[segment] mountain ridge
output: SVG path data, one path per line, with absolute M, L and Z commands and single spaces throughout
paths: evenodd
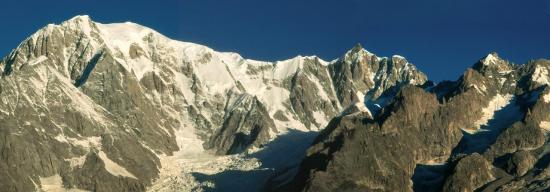
M 491 53 L 466 70 L 460 78 L 454 81 L 445 81 L 424 90 L 408 85 L 401 90 L 373 121 L 364 115 L 338 117 L 332 120 L 312 144 L 300 166 L 298 173 L 293 179 L 282 182 L 274 180 L 268 190 L 273 191 L 434 191 L 545 191 L 550 189 L 550 165 L 548 148 L 549 134 L 546 123 L 550 117 L 545 98 L 549 88 L 547 71 L 550 66 L 549 60 L 535 60 L 523 65 L 511 64 Z
M 89 16 L 77 16 L 58 25 L 50 24 L 29 37 L 0 62 L 1 124 L 6 125 L 1 142 L 4 158 L 2 171 L 9 179 L 0 181 L 1 187 L 10 190 L 34 190 L 52 185 L 60 188 L 105 191 L 119 190 L 142 191 L 151 188 L 169 190 L 173 183 L 157 183 L 165 180 L 182 179 L 193 183 L 189 172 L 179 176 L 183 164 L 175 162 L 188 161 L 213 153 L 218 155 L 207 160 L 222 164 L 220 170 L 231 169 L 241 153 L 267 150 L 262 147 L 282 135 L 295 130 L 306 132 L 322 129 L 329 120 L 351 105 L 363 106 L 368 111 L 364 103 L 365 94 L 370 99 L 377 99 L 385 92 L 409 84 L 423 84 L 427 77 L 402 57 L 381 58 L 361 48 L 355 53 L 348 52 L 340 59 L 328 62 L 314 56 L 298 56 L 284 61 L 266 62 L 245 59 L 235 53 L 217 52 L 205 46 L 172 40 L 153 30 L 134 23 L 103 24 L 92 21 Z M 245 159 L 254 168 L 259 168 L 253 159 Z M 23 148 L 41 151 L 38 153 L 25 153 Z M 50 159 L 46 167 L 43 162 Z M 279 170 L 285 167 L 271 167 Z
M 550 60 L 541 59 L 514 65 L 491 52 L 478 60 L 456 80 L 435 83 L 402 56 L 380 57 L 366 50 L 359 43 L 333 61 L 325 61 L 316 56 L 297 56 L 286 60 L 269 62 L 246 59 L 237 53 L 216 51 L 203 45 L 173 40 L 149 28 L 131 22 L 103 24 L 94 21 L 88 16 L 76 16 L 58 25 L 50 24 L 30 36 L 0 62 L 0 176 L 0 188 L 10 191 L 331 191 L 339 190 L 350 191 L 512 191 L 518 189 L 545 190 L 550 188 L 550 179 L 548 134 L 550 129 Z

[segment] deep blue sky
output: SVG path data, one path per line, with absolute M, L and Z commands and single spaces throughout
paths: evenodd
M 326 60 L 331 60 L 340 56 L 357 43 L 361 43 L 366 49 L 380 56 L 403 55 L 434 80 L 455 79 L 469 66 L 491 51 L 497 51 L 501 57 L 517 63 L 523 63 L 534 58 L 550 58 L 550 0 L 434 0 L 430 1 L 396 0 L 380 0 L 374 1 L 362 0 L 271 0 L 185 0 L 179 1 L 157 0 L 110 1 L 90 0 L 54 0 L 50 1 L 4 0 L 0 4 L 0 19 L 2 27 L 0 31 L 0 55 L 5 56 L 24 39 L 48 23 L 58 23 L 79 14 L 88 14 L 94 20 L 102 23 L 132 21 L 152 28 L 174 39 L 204 44 L 217 50 L 237 52 L 247 58 L 262 60 L 280 60 L 300 55 L 317 55 Z

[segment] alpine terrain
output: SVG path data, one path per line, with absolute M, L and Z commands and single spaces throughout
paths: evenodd
M 491 53 L 477 61 L 456 80 L 434 83 L 402 56 L 380 57 L 357 45 L 335 60 L 327 61 L 315 56 L 299 56 L 283 61 L 270 62 L 245 59 L 236 53 L 220 52 L 201 45 L 173 40 L 149 28 L 131 22 L 107 24 L 97 23 L 87 16 L 77 16 L 60 24 L 49 24 L 26 39 L 0 62 L 0 191 L 329 191 L 550 191 L 550 146 L 548 138 L 550 130 L 550 60 L 532 60 L 525 64 L 513 64 Z

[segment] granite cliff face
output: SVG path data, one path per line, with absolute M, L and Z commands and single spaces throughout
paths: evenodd
M 548 137 L 550 112 L 547 107 L 550 102 L 549 74 L 550 60 L 535 60 L 523 65 L 514 65 L 502 59 L 495 53 L 491 53 L 482 59 L 465 72 L 457 81 L 446 81 L 430 87 L 405 86 L 380 113 L 372 118 L 364 114 L 344 114 L 333 119 L 315 140 L 301 164 L 298 173 L 292 180 L 281 182 L 272 182 L 268 189 L 274 191 L 450 191 L 545 191 L 550 189 Z
M 93 21 L 87 16 L 77 16 L 58 25 L 50 24 L 29 37 L 0 62 L 0 188 L 5 191 L 68 190 L 111 191 L 166 191 L 175 190 L 174 186 L 163 187 L 164 176 L 170 176 L 169 181 L 183 179 L 171 167 L 181 168 L 183 159 L 193 159 L 199 154 L 211 154 L 224 155 L 262 152 L 264 147 L 280 137 L 294 130 L 307 131 L 321 130 L 343 112 L 358 114 L 373 122 L 374 115 L 379 113 L 388 116 L 388 112 L 372 106 L 385 106 L 388 100 L 403 86 L 425 84 L 427 77 L 399 55 L 391 58 L 378 57 L 358 46 L 330 63 L 314 56 L 299 56 L 285 61 L 267 62 L 246 59 L 235 53 L 217 52 L 205 46 L 172 40 L 151 29 L 132 23 L 101 24 Z M 198 190 L 202 186 L 186 188 L 188 180 L 184 180 L 182 190 Z M 445 155 L 448 151 L 448 146 L 443 146 L 437 151 Z M 426 156 L 436 152 L 418 151 Z M 454 141 L 441 141 L 447 145 L 452 145 Z M 388 132 L 399 128 L 388 126 Z M 218 157 L 232 160 L 235 156 Z M 516 166 L 523 163 L 511 163 Z

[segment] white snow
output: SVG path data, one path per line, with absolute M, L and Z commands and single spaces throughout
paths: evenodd
M 78 15 L 65 22 L 62 23 L 62 26 L 65 26 L 72 29 L 81 29 L 84 34 L 86 34 L 86 36 L 90 36 L 92 30 L 90 25 L 91 19 L 86 15 Z
M 69 189 L 64 188 L 63 184 L 62 179 L 58 174 L 56 174 L 49 177 L 40 177 L 40 182 L 41 186 L 40 187 L 42 191 L 47 192 L 86 192 L 86 190 L 76 189 L 75 188 Z
M 498 72 L 502 75 L 510 74 L 510 73 L 514 71 L 512 70 L 503 70 Z
M 365 99 L 365 94 L 359 91 L 358 92 L 357 90 L 356 95 L 359 100 L 358 102 L 363 103 L 364 103 Z
M 96 23 L 102 37 L 109 46 L 118 50 L 128 57 L 129 55 L 129 48 L 133 43 L 137 43 L 137 45 L 140 45 L 144 37 L 150 33 L 157 33 L 150 29 L 134 23 L 126 22 L 127 23 L 122 23 L 104 24 Z
M 34 72 L 35 73 L 29 80 L 34 87 L 33 86 L 34 91 L 37 95 L 42 97 L 42 101 L 44 104 L 46 99 L 45 95 L 47 91 L 48 76 L 47 67 L 43 65 L 35 67 Z
M 483 83 L 480 87 L 483 92 L 486 92 L 487 90 L 486 86 L 485 86 Z
M 78 146 L 83 148 L 89 152 L 93 149 L 97 149 L 100 150 L 102 146 L 101 145 L 101 137 L 97 137 L 77 138 L 71 138 L 61 134 L 58 135 L 53 138 L 60 142 L 67 143 L 68 143 L 74 146 Z M 86 154 L 81 156 L 65 159 L 64 160 L 68 162 L 69 162 L 71 168 L 80 167 L 83 165 L 86 159 Z
M 71 138 L 61 134 L 58 135 L 53 138 L 60 142 L 68 143 L 74 146 L 78 146 L 83 148 L 89 152 L 93 149 L 95 149 L 100 150 L 102 146 L 101 145 L 101 137 L 97 137 L 75 138 Z M 65 159 L 64 160 L 68 162 L 69 162 L 71 168 L 80 167 L 83 165 L 86 159 L 86 154 L 81 156 Z
M 361 93 L 363 92 L 357 91 L 356 94 L 359 99 L 359 101 L 358 101 L 354 104 L 360 111 L 364 112 L 368 112 L 369 114 L 371 113 L 369 109 L 366 107 L 365 102 L 365 94 Z
M 481 86 L 475 85 L 477 84 L 473 84 L 469 86 L 472 87 L 478 91 L 479 93 L 484 94 L 486 94 L 484 93 L 488 90 L 486 90 L 486 86 L 482 84 Z
M 393 55 L 392 58 L 404 59 L 406 58 L 400 55 Z
M 488 130 L 482 129 L 466 129 L 462 128 L 463 131 L 467 132 L 467 133 L 472 135 L 475 134 L 480 133 Z
M 323 99 L 324 100 L 330 100 L 330 99 L 326 91 L 321 84 L 319 79 L 316 77 L 312 76 L 310 77 L 308 76 L 309 79 L 315 84 L 318 91 L 319 97 Z
M 550 121 L 541 121 L 539 125 L 540 127 L 546 131 L 550 131 Z
M 89 151 L 94 148 L 96 149 L 100 149 L 101 147 L 101 137 L 95 137 L 77 138 L 72 138 L 64 136 L 60 136 L 67 140 L 73 145 L 76 145 L 82 147 L 87 150 Z
M 86 155 L 83 155 L 81 156 L 68 159 L 63 159 L 68 162 L 69 162 L 71 168 L 76 168 L 83 167 L 81 166 L 85 163 L 86 157 Z
M 0 112 L 6 115 L 9 115 L 10 113 L 11 112 L 1 109 L 0 108 Z
M 497 95 L 492 98 L 492 99 L 486 107 L 482 109 L 482 114 L 481 118 L 477 120 L 474 124 L 475 125 L 474 130 L 468 129 L 462 129 L 470 133 L 474 133 L 483 130 L 480 130 L 481 126 L 485 125 L 485 127 L 488 123 L 493 117 L 496 111 L 501 110 L 504 106 L 508 105 L 513 97 L 514 96 L 510 94 L 504 95 L 497 94 Z
M 115 58 L 127 71 L 132 72 L 136 75 L 137 79 L 141 79 L 145 73 L 153 71 L 153 63 L 151 59 L 147 57 L 151 51 L 146 47 L 145 37 L 152 34 L 150 37 L 157 41 L 169 41 L 165 37 L 153 30 L 131 22 L 124 23 L 104 24 L 96 23 L 100 32 L 101 36 L 106 42 L 106 46 L 113 50 L 119 50 L 122 54 L 122 58 Z M 139 58 L 131 59 L 129 54 L 131 45 L 141 48 L 145 52 Z
M 372 117 L 372 113 L 368 108 L 365 103 L 365 96 L 362 92 L 358 91 L 357 90 L 356 94 L 359 99 L 359 100 L 352 104 L 355 108 L 359 110 L 359 111 L 355 113 L 349 114 L 347 115 L 355 115 L 361 113 L 361 112 L 368 113 L 369 116 Z
M 241 155 L 215 156 L 202 149 L 202 142 L 194 133 L 194 129 L 189 127 L 183 127 L 176 131 L 176 140 L 180 149 L 171 156 L 162 154 L 158 156 L 161 162 L 161 166 L 159 179 L 155 180 L 152 185 L 147 191 L 161 191 L 165 192 L 174 191 L 202 191 L 203 186 L 210 188 L 215 187 L 213 183 L 207 182 L 198 182 L 191 173 L 198 173 L 211 175 L 228 170 L 236 170 L 245 171 L 255 169 L 260 167 L 260 163 L 255 159 L 245 158 Z
M 46 56 L 42 55 L 28 62 L 30 66 L 33 66 L 42 62 L 48 59 Z
M 534 73 L 533 71 L 532 78 L 531 76 L 533 82 L 536 82 L 542 85 L 550 85 L 549 75 L 548 70 L 546 67 L 538 66 L 536 66 Z
M 365 104 L 361 102 L 357 102 L 353 104 L 360 110 L 358 111 L 364 112 L 368 112 L 370 115 L 370 110 L 364 105 Z
M 145 73 L 154 71 L 154 63 L 149 59 L 142 56 L 138 58 L 137 58 L 134 60 L 128 61 L 132 64 L 129 65 L 132 66 L 131 68 L 137 78 L 138 79 L 142 79 Z
M 175 74 L 173 78 L 174 82 L 175 83 L 177 88 L 181 91 L 185 98 L 186 99 L 193 103 L 195 98 L 195 93 L 193 93 L 191 89 L 192 85 L 192 83 L 191 79 L 187 77 L 180 73 L 173 71 L 174 75 Z
M 54 139 L 55 139 L 60 142 L 65 143 L 69 143 L 69 142 L 66 138 L 65 136 L 60 134 L 60 135 L 55 136 Z
M 282 61 L 279 61 L 275 62 L 274 77 L 276 79 L 283 79 L 292 75 L 297 71 L 302 68 L 303 64 L 303 60 L 304 61 L 302 56 L 297 56 L 297 57 L 290 59 Z
M 219 59 L 216 55 L 212 55 L 212 56 L 209 62 L 202 64 L 196 64 L 196 72 L 201 79 L 202 83 L 204 83 L 208 89 L 214 93 L 221 93 L 231 88 L 236 86 L 235 81 L 230 73 L 227 69 L 225 64 L 219 60 Z
M 462 141 L 465 147 L 457 152 L 468 154 L 476 152 L 478 153 L 482 153 L 490 147 L 496 140 L 502 131 L 520 120 L 524 117 L 524 113 L 516 102 L 517 98 L 509 94 L 507 95 L 501 95 L 499 94 L 494 97 L 482 111 L 482 116 L 477 123 L 476 127 L 465 129 L 464 137 Z
M 79 16 L 66 23 L 62 24 L 70 28 L 81 27 L 92 43 L 94 53 L 103 47 L 113 52 L 114 59 L 127 71 L 134 74 L 139 81 L 147 72 L 164 73 L 161 78 L 168 85 L 175 85 L 177 91 L 181 92 L 185 100 L 190 104 L 198 103 L 214 99 L 229 89 L 235 90 L 238 81 L 242 84 L 246 93 L 256 96 L 265 104 L 269 114 L 273 116 L 280 109 L 290 121 L 274 120 L 281 135 L 294 129 L 307 130 L 304 125 L 288 112 L 283 103 L 288 102 L 290 92 L 281 85 L 283 81 L 303 69 L 305 61 L 318 59 L 321 65 L 329 65 L 337 61 L 327 62 L 315 56 L 300 56 L 282 61 L 268 62 L 245 59 L 236 53 L 226 52 L 217 52 L 205 46 L 172 40 L 149 28 L 131 22 L 108 24 L 92 23 L 88 16 Z M 209 175 L 229 170 L 246 171 L 262 169 L 258 159 L 238 155 L 226 156 L 214 156 L 202 148 L 202 142 L 195 134 L 195 130 L 184 117 L 185 113 L 169 108 L 164 110 L 166 116 L 175 119 L 181 118 L 182 126 L 176 132 L 176 139 L 180 150 L 172 156 L 157 154 L 161 162 L 160 178 L 151 187 L 151 191 L 190 191 L 215 185 L 211 183 L 198 181 L 190 174 L 194 172 Z M 68 61 L 66 59 L 63 72 L 52 67 L 48 68 L 61 83 L 64 96 L 72 98 L 66 105 L 95 122 L 105 125 L 110 124 L 108 112 L 74 86 L 70 79 L 66 78 Z M 101 137 L 70 138 L 60 133 L 52 139 L 82 147 L 89 151 L 98 151 L 98 155 L 105 163 L 105 169 L 113 175 L 133 178 L 137 178 L 122 166 L 111 160 L 101 149 Z M 191 65 L 192 72 L 202 83 L 197 85 L 204 90 L 204 95 L 197 96 L 191 91 L 192 79 L 181 72 L 182 63 Z M 324 90 L 318 78 L 307 75 L 319 91 L 318 96 L 325 101 L 334 96 L 334 90 Z M 312 114 L 315 121 L 321 124 L 320 129 L 329 121 L 323 112 L 317 111 Z M 74 168 L 84 165 L 85 156 L 64 159 Z M 370 113 L 364 102 L 364 93 L 358 92 L 359 101 L 355 105 L 359 110 Z M 130 46 L 137 46 L 143 50 L 144 54 L 136 58 L 130 58 Z M 373 54 L 363 49 L 356 54 L 344 56 L 354 59 L 362 59 Z M 154 93 L 146 97 L 152 101 L 161 104 L 166 101 L 160 99 L 160 95 Z M 258 74 L 247 74 L 248 67 L 263 68 Z M 182 98 L 167 96 L 170 102 L 181 102 Z M 37 64 L 48 58 L 39 58 L 30 62 Z M 99 36 L 91 36 L 92 31 L 96 28 Z M 199 111 L 208 118 L 209 110 Z M 35 81 L 36 87 L 47 81 Z M 163 65 L 158 64 L 156 59 L 161 60 Z M 96 42 L 97 38 L 104 40 Z M 370 76 L 371 82 L 375 76 Z M 210 59 L 204 59 L 206 55 Z
M 548 94 L 543 95 L 543 101 L 547 103 L 550 103 L 550 93 L 546 93 Z
M 507 79 L 505 78 L 500 78 L 500 82 L 501 86 L 505 84 L 503 83 L 505 83 Z
M 438 158 L 434 158 L 422 163 L 419 164 L 428 165 L 445 165 L 448 158 L 446 157 L 436 157 Z
M 370 57 L 374 55 L 368 51 L 362 48 L 362 49 L 355 54 L 351 54 L 353 50 L 349 50 L 346 54 L 345 53 L 344 60 L 348 61 L 352 61 L 356 62 L 360 60 L 365 58 L 366 57 Z M 377 59 L 382 59 L 385 57 L 379 58 L 377 56 Z
M 328 123 L 328 121 L 326 117 L 323 112 L 315 111 L 313 112 L 313 116 L 316 122 L 320 124 L 318 128 L 320 130 L 322 130 Z
M 492 54 L 488 54 L 482 61 L 483 64 L 486 65 L 495 64 L 499 59 L 499 58 Z
M 258 93 L 257 96 L 259 97 L 260 101 L 262 101 L 270 111 L 274 113 L 278 110 L 286 111 L 284 110 L 286 110 L 282 104 L 284 102 L 288 100 L 289 98 L 290 92 L 287 90 L 280 87 L 274 86 L 273 86 L 261 93 Z
M 137 179 L 133 174 L 128 171 L 123 167 L 119 165 L 115 162 L 108 158 L 107 156 L 103 151 L 99 151 L 98 155 L 103 162 L 104 162 L 105 168 L 108 172 L 115 176 L 129 177 L 130 178 Z

